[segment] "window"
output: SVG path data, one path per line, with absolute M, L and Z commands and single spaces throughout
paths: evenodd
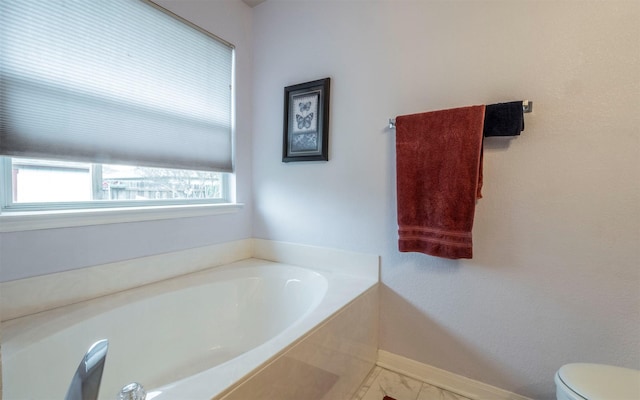
M 6 188 L 11 198 L 4 199 L 5 209 L 29 210 L 124 206 L 129 205 L 145 205 L 223 202 L 229 197 L 225 191 L 228 186 L 225 174 L 216 172 L 98 164 L 19 158 L 6 158 L 2 169 L 5 177 L 4 181 L 10 184 L 10 188 Z
M 0 157 L 0 190 L 3 209 L 16 211 L 68 208 L 113 207 L 167 204 L 193 204 L 229 201 L 228 174 L 233 171 L 233 46 L 146 0 L 49 0 L 45 1 L 1 0 L 0 5 Z

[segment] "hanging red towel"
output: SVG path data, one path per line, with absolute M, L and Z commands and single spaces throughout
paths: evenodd
M 397 198 L 399 233 L 399 251 L 404 252 L 418 252 L 451 259 L 472 258 L 472 231 L 476 200 L 481 197 L 482 177 L 482 143 L 485 105 L 465 107 L 396 117 Z

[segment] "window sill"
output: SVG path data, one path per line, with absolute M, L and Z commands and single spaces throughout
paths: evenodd
M 238 212 L 244 205 L 240 203 L 179 205 L 165 206 L 138 207 L 74 210 L 54 211 L 4 212 L 0 215 L 0 232 L 11 232 L 96 225 L 170 219 L 233 213 Z

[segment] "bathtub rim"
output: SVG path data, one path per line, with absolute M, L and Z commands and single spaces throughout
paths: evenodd
M 10 281 L 0 282 L 0 323 L 17 318 L 96 298 L 203 270 L 251 258 L 277 262 L 320 270 L 333 271 L 372 279 L 380 281 L 380 256 L 324 247 L 263 239 L 249 238 L 127 260 Z M 76 282 L 84 282 L 77 286 Z
M 2 322 L 2 335 L 1 340 L 3 344 L 19 340 L 18 343 L 33 342 L 30 338 L 39 339 L 45 336 L 54 335 L 85 320 L 96 317 L 102 314 L 113 312 L 132 303 L 147 301 L 156 296 L 160 296 L 214 283 L 214 281 L 204 282 L 198 279 L 221 273 L 234 273 L 238 270 L 250 270 L 263 267 L 270 267 L 274 266 L 297 269 L 319 275 L 321 279 L 326 280 L 322 273 L 303 267 L 254 258 L 250 258 L 227 264 L 213 267 L 122 291 L 75 303 L 8 320 Z M 3 347 L 3 356 L 8 358 L 12 353 L 7 351 L 7 347 Z M 219 281 L 224 282 L 226 278 Z M 45 325 L 45 329 L 40 328 Z

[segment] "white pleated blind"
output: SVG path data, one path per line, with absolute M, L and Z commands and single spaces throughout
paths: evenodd
M 232 171 L 232 93 L 233 47 L 147 2 L 139 0 L 0 0 L 0 25 L 1 55 L 0 154 L 7 155 L 198 170 Z

